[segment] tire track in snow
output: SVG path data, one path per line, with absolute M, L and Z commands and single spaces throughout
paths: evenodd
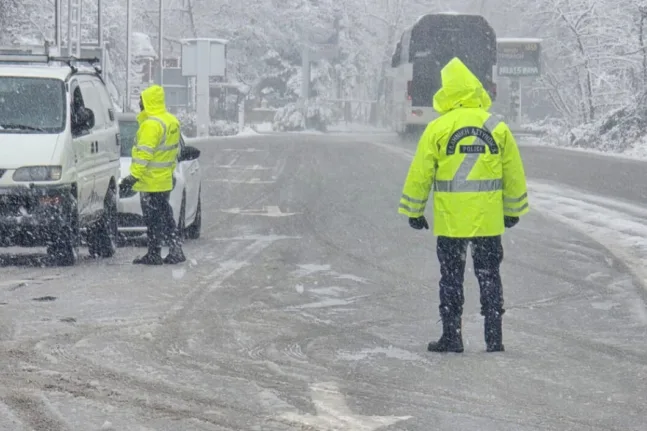
M 33 396 L 26 393 L 19 392 L 15 392 L 2 398 L 3 402 L 10 408 L 13 413 L 24 425 L 28 425 L 33 431 L 73 431 L 45 400 L 42 396 Z

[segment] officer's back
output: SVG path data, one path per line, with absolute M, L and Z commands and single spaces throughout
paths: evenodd
M 433 107 L 442 115 L 427 126 L 420 140 L 404 189 L 399 212 L 413 218 L 421 217 L 433 182 L 434 202 L 434 235 L 440 236 L 468 238 L 473 237 L 501 235 L 504 231 L 504 215 L 518 217 L 527 211 L 525 175 L 516 143 L 507 125 L 489 112 L 491 100 L 481 83 L 458 58 L 453 58 L 442 70 L 442 88 L 434 95 Z M 504 200 L 516 205 L 504 205 Z

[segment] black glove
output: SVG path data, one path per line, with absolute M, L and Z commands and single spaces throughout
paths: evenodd
M 519 221 L 519 217 L 505 216 L 504 217 L 504 224 L 506 228 L 511 228 L 515 226 Z
M 409 224 L 413 229 L 420 230 L 424 228 L 428 230 L 429 226 L 424 216 L 420 216 L 422 217 L 414 218 L 409 218 Z
M 131 175 L 129 175 L 120 181 L 120 191 L 127 191 L 131 190 L 134 185 L 138 180 L 138 179 Z

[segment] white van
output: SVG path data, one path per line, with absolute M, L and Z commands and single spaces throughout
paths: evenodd
M 16 246 L 23 247 L 46 246 L 48 254 L 56 265 L 74 265 L 77 260 L 82 231 L 86 232 L 89 252 L 94 257 L 112 257 L 116 251 L 117 227 L 118 180 L 120 176 L 120 138 L 113 105 L 98 69 L 57 61 L 48 56 L 0 55 L 0 247 Z

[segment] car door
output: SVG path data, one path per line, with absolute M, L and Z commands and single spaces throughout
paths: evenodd
M 93 77 L 89 76 L 85 76 L 79 80 L 85 106 L 93 111 L 95 119 L 95 124 L 91 131 L 90 154 L 94 184 L 90 200 L 91 211 L 96 214 L 104 208 L 104 199 L 107 191 L 110 178 L 110 161 L 106 155 L 105 148 L 108 143 L 108 135 L 111 131 L 107 129 L 107 111 L 104 107 L 96 88 L 93 84 Z
M 88 218 L 91 214 L 91 198 L 94 187 L 94 182 L 92 144 L 92 138 L 91 131 L 87 129 L 79 129 L 72 127 L 72 138 L 77 181 L 77 203 L 80 219 Z M 83 96 L 80 87 L 78 79 L 74 78 L 69 81 L 70 95 L 70 112 L 71 118 L 74 118 L 79 110 L 85 107 Z
M 186 181 L 187 203 L 186 212 L 188 220 L 193 220 L 197 210 L 198 197 L 200 182 L 200 176 L 199 163 L 198 158 L 194 160 L 186 160 L 181 162 L 183 174 Z M 183 136 L 180 139 L 180 154 L 186 146 Z

